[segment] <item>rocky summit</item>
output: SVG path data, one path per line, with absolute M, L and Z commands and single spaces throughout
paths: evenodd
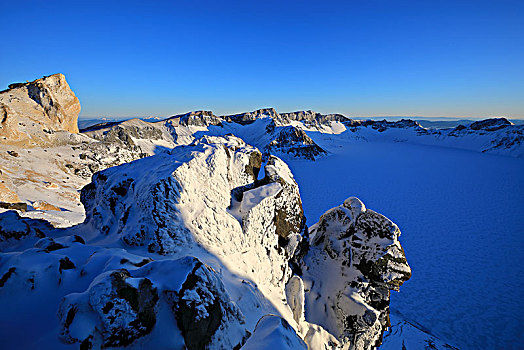
M 54 74 L 31 82 L 10 84 L 8 89 L 0 92 L 0 137 L 3 143 L 22 143 L 26 146 L 32 146 L 45 141 L 47 135 L 60 131 L 75 133 L 79 132 L 77 122 L 80 111 L 80 102 L 70 88 L 63 74 Z
M 218 116 L 209 111 L 191 112 L 156 121 L 133 119 L 90 126 L 79 132 L 76 124 L 80 105 L 61 73 L 26 83 L 14 84 L 0 94 L 1 129 L 0 164 L 0 307 L 7 322 L 0 332 L 6 348 L 126 348 L 223 349 L 374 349 L 382 345 L 385 336 L 390 344 L 432 344 L 433 348 L 451 347 L 406 320 L 391 321 L 390 294 L 402 290 L 402 284 L 411 277 L 411 269 L 400 241 L 400 227 L 349 193 L 346 200 L 317 218 L 305 217 L 299 186 L 286 161 L 290 159 L 312 162 L 330 155 L 337 139 L 350 148 L 353 141 L 407 142 L 442 145 L 522 157 L 522 128 L 497 118 L 451 129 L 428 130 L 410 119 L 396 122 L 354 120 L 339 114 L 325 115 L 310 111 L 278 114 L 272 107 L 234 115 Z

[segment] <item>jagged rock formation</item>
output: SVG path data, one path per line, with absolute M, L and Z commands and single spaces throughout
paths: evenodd
M 328 124 L 331 122 L 349 122 L 352 120 L 347 117 L 341 114 L 330 114 L 324 115 L 320 113 L 309 110 L 307 111 L 300 111 L 288 113 L 281 113 L 276 119 L 277 125 L 289 125 L 293 121 L 302 122 L 305 126 L 319 128 L 323 125 Z
M 475 122 L 469 125 L 469 128 L 475 130 L 495 131 L 512 125 L 514 124 L 505 118 L 490 118 L 492 119 L 487 119 Z
M 118 238 L 128 246 L 147 247 L 148 251 L 163 254 L 172 254 L 186 251 L 198 244 L 217 256 L 232 259 L 241 252 L 243 258 L 257 262 L 254 266 L 246 267 L 244 273 L 259 275 L 264 277 L 253 277 L 257 283 L 265 284 L 270 280 L 275 286 L 285 281 L 290 272 L 287 262 L 303 233 L 305 222 L 297 186 L 287 166 L 277 158 L 270 159 L 265 166 L 266 177 L 257 182 L 257 175 L 261 165 L 261 153 L 234 136 L 224 138 L 205 137 L 191 145 L 178 147 L 171 152 L 161 154 L 115 168 L 108 169 L 95 175 L 92 183 L 83 189 L 81 198 L 87 211 L 85 225 L 105 236 Z M 259 194 L 270 187 L 276 190 L 266 191 L 264 196 Z
M 171 121 L 173 126 L 201 126 L 220 125 L 223 121 L 223 119 L 216 116 L 210 111 L 193 111 L 181 115 L 177 115 L 169 118 L 165 121 Z
M 400 232 L 397 226 L 385 217 L 371 210 L 365 208 L 364 204 L 356 198 L 349 198 L 340 206 L 327 211 L 321 218 L 319 222 L 311 227 L 311 244 L 302 261 L 302 278 L 304 282 L 305 296 L 306 320 L 321 325 L 342 343 L 357 349 L 370 349 L 380 345 L 383 332 L 389 325 L 389 304 L 390 290 L 397 290 L 412 274 L 398 239 Z
M 235 123 L 242 125 L 250 124 L 254 122 L 258 119 L 265 118 L 270 118 L 274 120 L 278 118 L 278 113 L 272 108 L 264 108 L 266 109 L 261 109 L 251 112 L 242 113 L 233 115 L 228 115 L 223 117 L 224 120 L 228 122 Z
M 208 208 L 201 208 L 205 211 L 185 224 L 179 214 L 181 206 L 189 202 L 203 200 L 205 196 L 209 209 L 213 203 L 221 207 L 224 213 L 231 200 L 231 190 L 255 182 L 255 168 L 260 168 L 260 163 L 252 165 L 251 158 L 257 151 L 236 138 L 230 137 L 225 144 L 216 139 L 208 138 L 198 141 L 192 145 L 175 148 L 172 152 L 160 154 L 146 159 L 139 163 L 128 163 L 119 168 L 112 168 L 95 175 L 91 184 L 82 190 L 82 201 L 86 208 L 86 222 L 97 230 L 105 234 L 119 237 L 126 243 L 133 246 L 147 246 L 150 251 L 165 253 L 177 251 L 185 244 L 192 241 L 188 226 L 198 225 L 198 220 L 208 219 L 205 212 Z M 213 168 L 202 167 L 205 163 L 214 164 Z M 149 173 L 155 173 L 155 178 L 147 177 Z M 236 147 L 240 150 L 231 154 Z M 209 186 L 210 180 L 213 186 Z M 208 215 L 213 216 L 214 212 Z
M 77 121 L 80 110 L 80 104 L 78 99 L 69 87 L 63 74 L 54 74 L 31 82 L 11 84 L 8 89 L 0 92 L 0 137 L 4 143 L 22 144 L 26 146 L 34 146 L 46 141 L 46 134 L 64 130 L 73 133 L 78 133 Z
M 278 134 L 278 136 L 265 147 L 265 152 L 269 154 L 273 153 L 276 154 L 288 154 L 296 157 L 310 160 L 314 160 L 323 155 L 327 155 L 327 152 L 316 144 L 303 130 L 293 126 L 289 126 L 282 129 Z
M 365 127 L 370 127 L 375 130 L 379 132 L 383 132 L 389 129 L 411 129 L 415 131 L 419 135 L 428 134 L 425 128 L 424 128 L 417 122 L 413 120 L 407 119 L 402 119 L 398 121 L 392 121 L 382 120 L 378 121 L 374 120 L 356 121 L 351 121 L 348 126 L 355 128 L 360 126 Z

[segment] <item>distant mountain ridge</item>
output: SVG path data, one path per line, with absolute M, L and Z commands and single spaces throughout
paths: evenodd
M 265 108 L 253 111 L 231 115 L 218 116 L 210 111 L 195 111 L 148 123 L 150 127 L 169 131 L 171 135 L 165 142 L 186 143 L 201 134 L 223 135 L 231 133 L 241 137 L 247 142 L 252 144 L 267 152 L 282 156 L 287 154 L 292 156 L 313 160 L 329 153 L 323 143 L 327 137 L 345 139 L 359 139 L 417 143 L 474 150 L 484 152 L 520 157 L 524 156 L 524 125 L 515 125 L 506 118 L 494 118 L 477 121 L 466 121 L 441 124 L 421 120 L 401 119 L 396 121 L 351 119 L 341 114 L 323 114 L 312 111 L 300 111 L 288 113 L 278 113 L 274 108 Z M 97 139 L 103 139 L 108 128 L 119 128 L 123 131 L 131 121 L 127 121 L 104 123 L 84 128 L 80 132 Z M 283 131 L 284 127 L 293 129 L 293 131 Z

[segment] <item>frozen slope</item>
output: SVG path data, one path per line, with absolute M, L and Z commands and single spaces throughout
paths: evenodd
M 370 207 L 381 208 L 381 212 L 398 224 L 403 233 L 403 245 L 413 271 L 412 279 L 404 284 L 400 293 L 392 293 L 392 308 L 400 311 L 405 318 L 420 325 L 455 346 L 465 349 L 521 348 L 524 335 L 522 330 L 524 303 L 521 286 L 524 282 L 524 274 L 521 264 L 524 254 L 524 228 L 521 223 L 524 209 L 524 160 L 453 149 L 402 143 L 374 143 L 355 140 L 344 143 L 338 142 L 328 149 L 333 154 L 316 162 L 291 159 L 289 163 L 300 187 L 306 218 L 319 217 L 327 207 L 335 206 L 349 194 L 356 194 Z M 327 143 L 319 143 L 324 149 Z

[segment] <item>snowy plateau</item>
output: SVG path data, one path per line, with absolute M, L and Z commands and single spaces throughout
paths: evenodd
M 0 94 L 0 333 L 1 349 L 123 348 L 156 349 L 520 349 L 524 340 L 523 252 L 524 242 L 524 128 L 501 117 L 466 123 L 450 128 L 426 128 L 412 120 L 388 121 L 350 119 L 340 114 L 322 114 L 311 111 L 280 113 L 271 108 L 220 117 L 209 111 L 196 111 L 164 119 L 111 121 L 78 129 L 79 101 L 62 75 L 57 73 L 31 82 L 12 84 Z

